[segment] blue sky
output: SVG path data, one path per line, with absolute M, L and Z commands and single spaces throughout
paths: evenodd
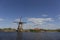
M 24 24 L 25 26 L 24 28 L 35 28 L 36 26 L 34 26 L 35 24 L 37 25 L 38 22 L 39 22 L 38 28 L 45 28 L 45 29 L 57 29 L 57 28 L 60 28 L 60 0 L 0 0 L 0 28 L 11 27 L 11 28 L 17 28 L 17 24 L 15 24 L 13 23 L 16 19 L 19 19 L 20 16 L 22 16 L 22 19 L 23 21 L 28 22 L 26 24 Z M 31 22 L 35 22 L 35 24 L 30 22 Z M 29 26 L 29 27 L 26 27 L 26 26 Z M 31 22 L 28 21 L 31 21 Z M 48 20 L 46 21 L 46 20 Z M 37 22 L 37 21 L 39 21 Z M 37 20 L 36 19 L 37 19 Z M 33 20 L 34 20 L 34 21 Z M 33 24 L 33 25 L 32 25 Z

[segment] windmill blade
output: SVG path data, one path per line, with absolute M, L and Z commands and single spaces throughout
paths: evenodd
M 20 21 L 21 23 L 22 16 L 20 16 Z
M 18 22 L 12 22 L 15 23 L 20 23 Z
M 28 23 L 26 22 L 21 22 L 24 23 Z

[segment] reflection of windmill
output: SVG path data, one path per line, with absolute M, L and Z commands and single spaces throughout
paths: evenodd
M 26 23 L 21 21 L 21 17 L 20 16 L 20 21 L 19 22 L 15 22 L 13 23 L 18 23 L 18 27 L 17 30 L 18 32 L 22 32 L 23 30 L 22 25 L 23 27 L 23 23 Z

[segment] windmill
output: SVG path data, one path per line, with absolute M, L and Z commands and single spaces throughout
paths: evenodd
M 22 17 L 20 17 L 20 21 L 19 22 L 15 22 L 13 23 L 18 23 L 17 33 L 18 32 L 22 32 L 23 30 L 23 28 L 22 27 L 25 22 L 22 22 Z

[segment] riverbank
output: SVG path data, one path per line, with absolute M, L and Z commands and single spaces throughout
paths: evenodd
M 60 29 L 51 30 L 47 29 L 49 30 L 43 29 L 25 29 L 21 32 L 60 32 Z M 0 32 L 17 32 L 17 30 L 15 29 L 9 28 L 5 28 L 1 29 L 0 27 Z

